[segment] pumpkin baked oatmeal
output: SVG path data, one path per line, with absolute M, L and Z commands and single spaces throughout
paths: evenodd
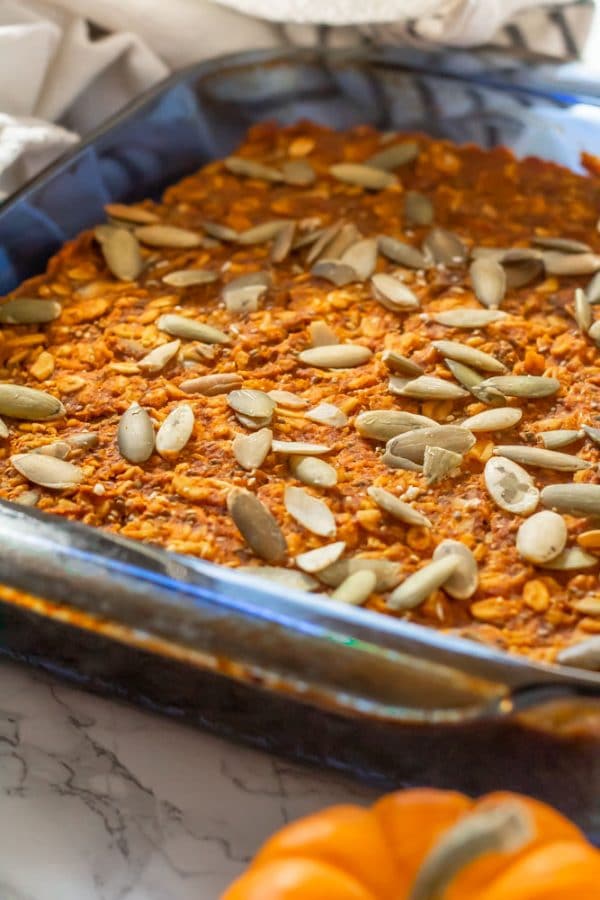
M 419 135 L 381 134 L 366 126 L 341 134 L 305 122 L 286 129 L 267 124 L 253 129 L 235 156 L 215 162 L 167 190 L 161 202 L 107 206 L 107 221 L 64 246 L 42 275 L 27 282 L 0 304 L 0 497 L 224 565 L 249 569 L 281 583 L 462 635 L 540 660 L 600 668 L 600 477 L 600 321 L 594 310 L 600 301 L 599 162 L 589 157 L 587 177 L 532 157 L 518 162 L 508 150 L 459 146 Z

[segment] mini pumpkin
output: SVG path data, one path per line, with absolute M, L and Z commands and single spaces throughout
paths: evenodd
M 459 793 L 418 788 L 389 794 L 367 809 L 351 805 L 335 806 L 288 825 L 269 839 L 258 853 L 249 869 L 227 890 L 220 900 L 592 900 L 600 898 L 600 852 L 594 849 L 575 825 L 549 806 L 530 798 L 512 793 L 493 793 L 474 801 Z

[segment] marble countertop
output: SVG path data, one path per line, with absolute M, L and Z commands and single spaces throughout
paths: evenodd
M 27 668 L 4 661 L 0 663 L 0 900 L 214 900 L 242 869 L 263 840 L 284 823 L 332 802 L 367 802 L 376 795 L 371 789 L 328 772 L 319 772 L 222 741 L 207 734 L 123 704 L 89 695 Z

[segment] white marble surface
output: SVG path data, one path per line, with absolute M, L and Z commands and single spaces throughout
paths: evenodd
M 204 733 L 113 701 L 93 697 L 19 665 L 0 661 L 0 900 L 216 900 L 220 892 L 240 871 L 262 841 L 285 822 L 333 802 L 368 802 L 375 794 L 370 789 L 327 772 L 321 773 L 225 742 Z

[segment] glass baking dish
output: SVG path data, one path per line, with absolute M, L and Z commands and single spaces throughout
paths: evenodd
M 102 692 L 109 692 L 266 749 L 342 769 L 384 784 L 433 784 L 476 793 L 499 788 L 525 790 L 560 806 L 592 834 L 600 835 L 600 674 L 535 664 L 479 644 L 374 613 L 280 590 L 263 581 L 0 501 L 0 581 L 6 585 L 0 605 L 0 650 Z M 312 50 L 255 52 L 212 61 L 174 75 L 149 92 L 0 206 L 0 292 L 39 272 L 64 241 L 104 219 L 104 203 L 158 195 L 165 186 L 235 147 L 251 124 L 270 118 L 286 124 L 304 118 L 341 128 L 367 123 L 379 128 L 418 131 L 484 146 L 508 145 L 519 155 L 534 154 L 580 170 L 580 152 L 600 150 L 600 91 L 577 66 L 555 67 L 491 54 L 436 54 L 396 49 L 331 52 Z

